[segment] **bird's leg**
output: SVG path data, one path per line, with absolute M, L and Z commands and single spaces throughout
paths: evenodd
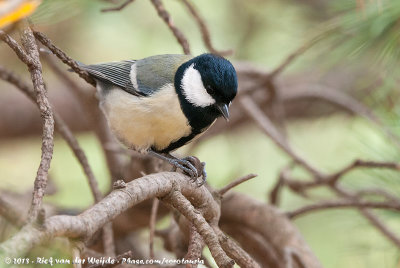
M 180 169 L 189 175 L 193 181 L 196 181 L 199 176 L 199 173 L 196 167 L 189 160 L 185 159 L 180 159 L 173 156 L 169 154 L 161 154 L 151 150 L 148 151 L 149 154 L 154 156 L 165 161 L 166 161 L 175 167 Z

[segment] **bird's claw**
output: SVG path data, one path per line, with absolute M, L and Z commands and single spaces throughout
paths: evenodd
M 196 182 L 199 187 L 203 185 L 206 182 L 207 174 L 205 170 L 205 162 L 201 162 L 197 157 L 191 156 L 189 156 L 184 158 L 181 160 L 189 162 L 191 165 L 191 166 L 195 168 L 197 174 L 195 178 L 192 177 L 192 182 Z M 201 178 L 199 181 L 198 178 L 201 177 Z
M 199 175 L 198 176 L 198 172 L 196 168 L 189 160 L 185 159 L 174 159 L 171 164 L 180 169 L 190 176 L 191 177 L 191 181 L 196 181 Z

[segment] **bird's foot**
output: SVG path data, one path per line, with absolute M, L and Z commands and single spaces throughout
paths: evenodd
M 170 163 L 175 169 L 179 169 L 191 177 L 191 182 L 196 182 L 198 186 L 202 186 L 205 183 L 206 179 L 205 163 L 200 161 L 197 157 L 191 156 L 180 159 L 168 154 L 165 155 L 157 153 L 153 151 L 149 151 L 151 154 Z M 199 180 L 200 176 L 202 178 Z
M 205 162 L 201 162 L 197 157 L 193 156 L 189 156 L 182 159 L 182 160 L 187 161 L 194 167 L 196 168 L 197 177 L 194 180 L 192 177 L 193 182 L 196 182 L 199 187 L 203 185 L 206 181 L 207 175 L 205 168 Z M 202 178 L 199 180 L 200 176 Z

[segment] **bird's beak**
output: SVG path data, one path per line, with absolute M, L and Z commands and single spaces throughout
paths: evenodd
M 228 121 L 229 121 L 229 114 L 228 105 L 224 103 L 220 103 L 216 104 L 216 106 L 221 113 L 224 118 Z

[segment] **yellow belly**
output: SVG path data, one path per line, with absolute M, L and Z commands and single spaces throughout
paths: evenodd
M 159 150 L 164 149 L 173 142 L 178 140 L 182 137 L 187 136 L 191 133 L 191 128 L 181 109 L 177 95 L 172 84 L 168 84 L 150 97 L 136 97 L 118 88 L 112 89 L 101 97 L 101 107 L 106 116 L 109 126 L 118 139 L 125 145 L 131 148 L 139 151 L 143 151 L 153 147 Z

